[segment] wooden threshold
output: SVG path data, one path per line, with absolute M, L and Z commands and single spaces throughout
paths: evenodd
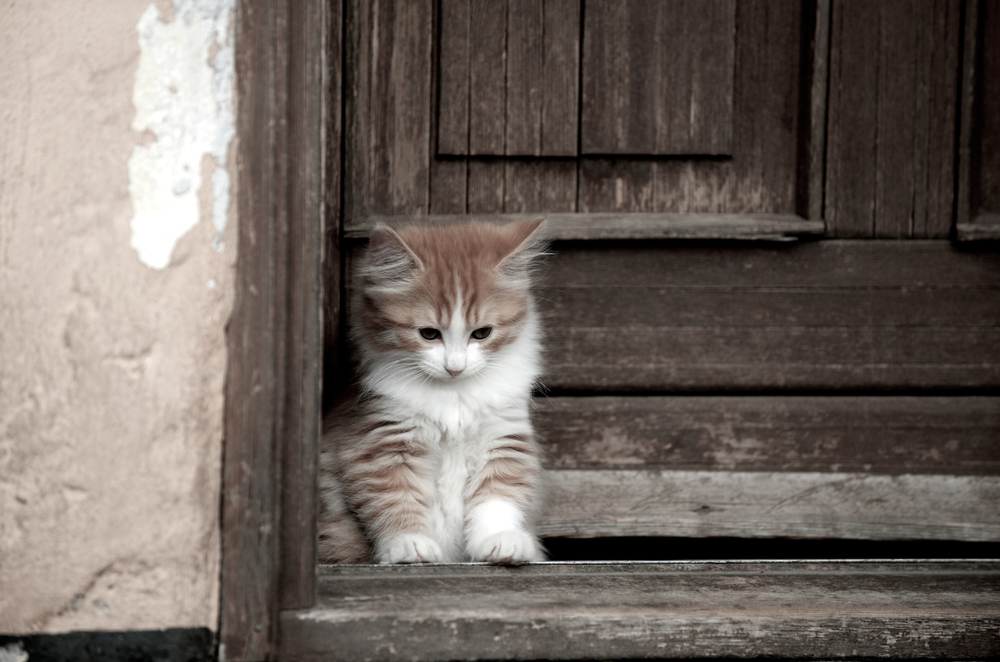
M 880 658 L 988 659 L 1000 655 L 1000 560 L 976 561 L 719 562 L 534 564 L 518 567 L 480 565 L 384 566 L 324 566 L 320 568 L 318 601 L 315 608 L 282 612 L 280 620 L 280 660 L 621 659 L 634 658 L 765 657 L 789 659 Z
M 808 237 L 821 238 L 826 228 L 822 221 L 805 219 L 792 214 L 651 213 L 552 213 L 543 215 L 548 219 L 548 237 L 553 240 L 652 240 L 656 239 L 697 240 L 745 240 L 786 242 Z M 507 222 L 531 216 L 524 214 L 464 214 L 460 215 L 401 216 L 375 215 L 345 222 L 344 233 L 347 238 L 364 239 L 377 221 L 393 227 L 418 222 L 422 224 L 443 225 L 478 219 Z

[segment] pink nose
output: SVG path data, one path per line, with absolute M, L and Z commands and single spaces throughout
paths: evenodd
M 455 370 L 447 369 L 446 367 L 447 372 L 452 376 L 457 376 L 463 372 L 463 369 Z

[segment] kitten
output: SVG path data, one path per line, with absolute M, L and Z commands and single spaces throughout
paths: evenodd
M 531 391 L 540 374 L 540 330 L 530 287 L 531 268 L 544 249 L 540 219 L 500 225 L 484 223 L 438 227 L 409 227 L 395 231 L 381 224 L 373 230 L 368 250 L 356 274 L 352 337 L 360 357 L 360 395 L 325 420 L 321 449 L 319 559 L 326 563 L 406 563 L 476 561 L 514 563 L 543 560 L 543 551 L 532 527 L 539 507 L 540 455 L 529 416 Z

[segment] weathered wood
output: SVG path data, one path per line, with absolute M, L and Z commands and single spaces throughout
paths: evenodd
M 1000 0 L 984 0 L 980 6 L 980 37 L 982 50 L 981 71 L 978 78 L 981 100 L 978 115 L 981 124 L 978 144 L 977 193 L 972 202 L 977 215 L 986 213 L 1000 214 L 1000 35 Z
M 347 5 L 345 29 L 346 40 L 345 113 L 345 171 L 348 175 L 344 191 L 344 214 L 347 219 L 369 213 L 426 214 L 429 206 L 430 117 L 432 0 L 405 1 L 389 0 L 366 2 L 352 0 Z
M 488 566 L 324 567 L 321 571 L 321 602 L 317 608 L 282 614 L 283 660 L 322 660 L 579 659 L 759 657 L 788 659 L 893 658 L 985 659 L 996 655 L 1000 646 L 1000 568 L 997 563 L 741 563 L 541 564 L 512 568 Z
M 637 0 L 595 3 L 584 14 L 583 92 L 581 114 L 581 154 L 731 154 L 733 122 L 733 79 L 735 23 L 735 2 L 731 0 L 667 3 Z
M 550 389 L 622 390 L 793 389 L 864 389 L 995 388 L 1000 382 L 1000 257 L 996 253 L 959 251 L 944 242 L 864 242 L 805 243 L 787 247 L 715 248 L 704 246 L 575 247 L 552 255 L 539 299 L 548 329 L 545 384 Z
M 796 212 L 808 219 L 820 221 L 823 217 L 823 192 L 825 181 L 826 132 L 829 76 L 830 24 L 831 0 L 818 0 L 810 16 L 812 23 L 812 32 L 806 56 L 811 65 L 804 73 L 803 79 L 808 88 L 802 90 L 803 95 L 808 92 L 810 102 L 802 104 L 802 110 L 809 115 L 800 122 L 800 142 L 798 184 L 799 199 Z
M 784 0 L 780 2 L 736 2 L 736 32 L 733 93 L 732 159 L 638 159 L 623 160 L 587 158 L 581 160 L 579 188 L 579 212 L 613 211 L 634 212 L 640 211 L 686 213 L 797 213 L 796 197 L 800 143 L 800 112 L 802 3 Z
M 943 0 L 928 6 L 908 0 L 875 3 L 841 2 L 833 6 L 827 184 L 827 222 L 834 236 L 919 237 L 945 237 L 950 233 L 953 200 L 956 107 L 961 5 Z
M 284 398 L 284 357 L 285 309 L 281 301 L 286 285 L 284 233 L 280 231 L 287 219 L 285 161 L 272 158 L 275 153 L 285 153 L 287 142 L 283 129 L 287 100 L 282 80 L 286 70 L 289 44 L 279 27 L 285 8 L 282 2 L 263 2 L 236 13 L 237 127 L 237 166 L 240 180 L 235 188 L 239 231 L 235 297 L 227 331 L 228 348 L 221 522 L 220 649 L 225 660 L 260 660 L 270 657 L 277 637 L 280 478 L 281 444 L 275 433 L 280 428 Z
M 470 21 L 469 128 L 469 155 L 499 155 L 504 153 L 504 142 L 506 77 L 505 72 L 506 24 L 507 0 L 471 0 Z
M 824 228 L 822 222 L 804 220 L 794 215 L 762 214 L 677 214 L 547 213 L 547 236 L 554 240 L 696 239 L 714 239 L 788 241 L 800 237 L 821 235 Z M 478 219 L 508 222 L 522 217 L 522 213 L 570 204 L 571 198 L 568 191 L 570 174 L 561 173 L 556 165 L 543 162 L 508 166 L 507 207 L 515 214 L 479 216 L 471 214 L 434 215 L 421 218 L 418 222 L 428 224 L 449 224 Z M 346 220 L 344 231 L 345 237 L 353 239 L 365 238 L 376 221 L 397 226 L 416 222 L 412 217 L 371 215 L 355 220 Z M 540 185 L 529 190 L 530 198 L 525 195 L 525 189 L 541 178 L 536 178 L 538 171 L 542 171 L 545 184 L 558 177 L 556 185 L 542 190 Z M 553 200 L 550 194 L 567 191 Z M 515 172 L 519 167 L 525 170 L 524 174 Z
M 505 164 L 502 159 L 468 159 L 468 188 L 467 209 L 470 214 L 497 214 L 502 213 L 504 208 Z
M 287 272 L 287 289 L 283 294 L 287 326 L 284 337 L 295 340 L 277 346 L 275 351 L 284 352 L 285 379 L 282 427 L 279 431 L 281 465 L 279 602 L 281 608 L 311 607 L 315 598 L 317 493 L 303 486 L 313 486 L 317 469 L 323 373 L 323 288 L 324 226 L 326 186 L 334 185 L 339 192 L 339 177 L 331 181 L 325 172 L 327 137 L 327 70 L 339 68 L 339 4 L 322 1 L 288 3 L 288 80 L 287 150 L 297 158 L 287 160 L 288 195 L 285 231 L 289 253 L 282 266 Z M 333 41 L 334 64 L 327 63 L 327 40 Z M 327 258 L 339 263 L 335 245 Z M 330 101 L 339 106 L 339 85 Z M 330 285 L 339 291 L 339 276 Z
M 847 538 L 852 539 L 929 539 L 977 541 L 1000 541 L 1000 476 L 898 475 L 894 476 L 833 472 L 772 472 L 636 470 L 552 470 L 546 474 L 546 504 L 538 531 L 541 536 L 602 537 L 626 536 Z
M 584 213 L 618 212 L 623 213 L 649 213 L 655 211 L 654 196 L 654 175 L 656 164 L 649 160 L 633 159 L 618 159 L 589 158 L 581 160 L 579 171 L 579 210 Z
M 468 155 L 469 125 L 470 0 L 440 0 L 439 13 L 440 36 L 438 44 L 438 88 L 437 97 L 438 111 L 437 134 L 437 150 L 439 154 L 458 155 Z
M 577 164 L 575 160 L 532 160 L 510 159 L 505 164 L 505 193 L 504 209 L 506 213 L 573 212 L 576 207 L 576 192 Z
M 1000 475 L 1000 397 L 867 397 L 769 396 L 747 397 L 713 396 L 649 397 L 537 397 L 535 419 L 544 444 L 548 467 L 558 469 L 651 469 L 737 471 L 845 472 L 890 475 L 911 474 Z
M 544 75 L 543 41 L 544 37 L 544 3 L 533 0 L 508 0 L 506 32 L 507 36 L 506 63 L 506 105 L 504 109 L 495 108 L 494 112 L 506 111 L 504 155 L 537 156 L 541 154 L 542 110 L 546 90 L 543 85 Z
M 579 84 L 581 3 L 577 0 L 545 0 L 544 5 L 543 76 L 542 84 L 543 88 L 541 146 L 541 156 L 576 156 L 578 152 Z

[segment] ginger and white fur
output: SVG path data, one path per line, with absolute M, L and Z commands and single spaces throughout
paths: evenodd
M 374 229 L 367 256 L 356 273 L 360 291 L 353 303 L 353 339 L 360 356 L 360 394 L 326 420 L 321 453 L 320 562 L 360 562 L 399 563 L 479 561 L 498 563 L 522 563 L 545 558 L 532 526 L 538 514 L 541 471 L 540 456 L 529 414 L 531 395 L 541 369 L 539 323 L 530 291 L 531 267 L 543 249 L 540 219 L 506 225 L 476 224 L 440 228 Z

